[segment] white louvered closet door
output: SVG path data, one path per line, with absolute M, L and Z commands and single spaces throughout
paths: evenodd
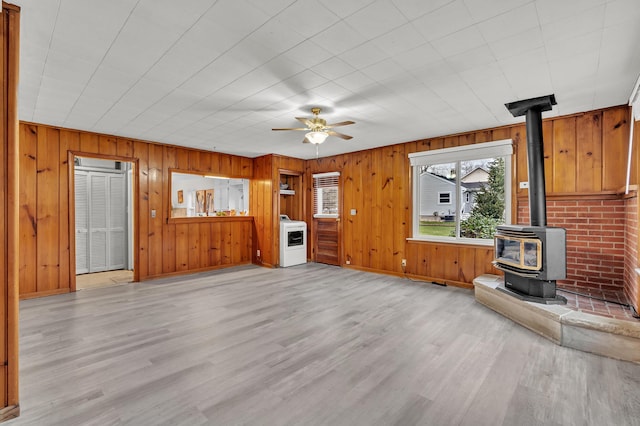
M 90 273 L 111 270 L 124 269 L 127 254 L 126 233 L 126 206 L 125 175 L 118 173 L 88 172 L 76 171 L 76 273 Z
M 109 176 L 109 195 L 108 240 L 108 270 L 124 269 L 127 256 L 126 227 L 127 220 L 125 174 L 112 175 Z
M 88 181 L 88 174 L 85 172 L 75 172 L 75 210 L 76 244 L 76 274 L 83 274 L 89 272 L 88 253 L 89 204 Z
M 108 249 L 107 245 L 108 241 L 108 212 L 107 208 L 108 196 L 108 175 L 105 173 L 95 173 L 91 172 L 89 176 L 90 190 L 90 200 L 89 213 L 90 229 L 89 233 L 90 249 L 90 272 L 95 272 L 106 271 L 108 268 L 108 261 L 107 257 Z

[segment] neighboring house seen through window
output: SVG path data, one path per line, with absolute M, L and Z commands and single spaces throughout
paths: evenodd
M 511 172 L 512 140 L 506 140 L 409 154 L 414 176 L 413 201 L 413 238 L 429 240 L 472 242 L 484 244 L 491 244 L 496 226 L 507 223 L 510 217 L 510 180 Z

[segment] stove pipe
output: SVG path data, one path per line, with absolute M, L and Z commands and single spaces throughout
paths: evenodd
M 527 144 L 529 195 L 530 226 L 546 226 L 547 222 L 546 209 L 544 158 L 542 123 L 542 112 L 551 110 L 553 105 L 557 105 L 554 94 L 536 98 L 504 104 L 514 117 L 526 115 L 526 126 Z

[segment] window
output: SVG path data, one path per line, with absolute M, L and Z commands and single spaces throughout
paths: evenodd
M 249 214 L 249 180 L 205 175 L 195 172 L 171 170 L 170 191 L 171 195 L 170 218 L 221 216 L 244 216 Z
M 338 217 L 339 213 L 339 172 L 329 172 L 331 173 L 313 174 L 313 193 L 314 217 L 324 218 Z
M 438 194 L 439 204 L 451 204 L 451 192 L 439 192 Z
M 427 240 L 491 244 L 496 226 L 507 223 L 510 217 L 511 166 L 512 140 L 499 141 L 409 154 L 414 179 L 413 192 L 413 238 Z

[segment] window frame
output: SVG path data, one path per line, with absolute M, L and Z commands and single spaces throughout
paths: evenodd
M 318 173 L 312 175 L 312 183 L 313 197 L 312 202 L 313 218 L 340 218 L 340 172 L 328 172 L 326 173 Z M 333 214 L 323 213 L 317 213 L 316 211 L 318 206 L 322 206 L 324 197 L 319 195 L 324 193 L 323 189 L 332 188 L 335 186 L 323 186 L 317 187 L 316 184 L 318 179 L 335 178 L 336 182 L 335 188 L 337 189 L 336 204 L 337 213 Z M 319 204 L 317 200 L 321 201 Z
M 190 221 L 194 222 L 235 218 L 233 219 L 251 217 L 250 202 L 251 180 L 245 177 L 234 177 L 218 175 L 211 173 L 174 168 L 169 168 L 169 199 L 167 215 L 168 223 L 180 223 L 186 221 Z M 236 214 L 226 214 L 232 212 L 229 203 L 218 210 L 225 211 L 224 215 L 209 215 L 209 211 L 204 214 L 189 216 L 178 216 L 174 214 L 174 208 L 179 208 L 190 209 L 189 201 L 184 199 L 187 194 L 183 194 L 183 202 L 179 202 L 179 195 L 176 193 L 184 189 L 178 182 L 182 175 L 202 178 L 202 189 L 213 189 L 216 181 L 222 182 L 226 181 L 226 184 L 235 186 L 242 185 L 242 191 L 243 209 L 237 209 Z
M 451 205 L 452 203 L 452 191 L 439 191 L 438 194 L 438 205 Z M 447 202 L 443 202 L 442 199 L 442 195 L 444 195 L 447 194 L 448 196 L 449 201 Z
M 457 211 L 462 204 L 460 162 L 490 158 L 504 158 L 505 162 L 505 224 L 511 224 L 512 172 L 512 167 L 514 151 L 512 138 L 496 141 L 414 153 L 409 154 L 412 180 L 412 236 L 406 239 L 412 241 L 442 242 L 473 245 L 493 246 L 493 239 L 468 238 L 458 236 L 460 232 L 460 214 L 456 214 L 455 224 L 456 228 L 456 237 L 427 235 L 420 235 L 419 231 L 420 221 L 420 192 L 419 187 L 421 166 L 445 163 L 456 163 L 456 185 L 455 192 Z

